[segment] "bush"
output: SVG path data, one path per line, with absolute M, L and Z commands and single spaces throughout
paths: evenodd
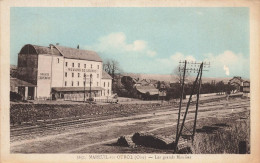
M 11 92 L 10 90 L 10 101 L 21 101 L 22 100 L 22 96 L 19 94 L 15 92 Z
M 194 142 L 192 146 L 193 150 L 194 153 L 199 154 L 211 154 L 232 153 L 239 153 L 239 144 L 241 144 L 241 142 L 246 142 L 246 153 L 250 153 L 250 134 L 249 130 L 250 130 L 249 120 L 245 121 L 235 122 L 229 126 L 227 129 L 219 130 L 212 134 L 201 133 L 197 133 L 194 138 Z

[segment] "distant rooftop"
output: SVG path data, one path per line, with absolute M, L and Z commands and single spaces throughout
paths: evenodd
M 112 78 L 107 72 L 103 70 L 102 73 L 102 79 L 112 79 Z

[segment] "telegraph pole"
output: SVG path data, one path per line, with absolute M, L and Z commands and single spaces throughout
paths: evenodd
M 177 124 L 176 137 L 176 139 L 179 131 L 179 124 L 181 111 L 182 103 L 184 88 L 184 84 L 185 78 L 186 66 L 187 62 L 185 59 L 184 68 L 183 77 L 182 81 L 179 82 L 182 82 L 181 92 L 180 97 L 179 109 L 178 118 Z M 181 74 L 181 69 L 179 66 L 179 70 Z
M 198 107 L 200 91 L 201 83 L 202 71 L 206 71 L 208 70 L 203 70 L 203 66 L 204 68 L 206 64 L 209 68 L 210 63 L 208 63 L 208 64 L 201 62 L 203 63 L 190 62 L 184 61 L 186 62 L 179 62 L 180 64 L 184 63 L 185 64 L 183 69 L 182 70 L 179 66 L 179 71 L 183 71 L 183 80 L 184 78 L 186 70 L 187 72 L 190 71 L 190 72 L 194 71 L 195 72 L 193 73 L 198 72 L 197 76 L 193 84 L 192 90 L 187 104 L 184 116 L 182 122 L 180 130 L 179 129 L 179 125 L 181 110 L 182 101 L 180 98 L 179 110 L 177 127 L 176 134 L 175 144 L 174 149 L 174 153 L 176 153 L 180 136 L 182 136 L 182 130 L 183 130 L 186 118 L 190 104 L 192 96 L 195 90 L 197 83 L 199 83 L 197 87 L 198 88 L 197 93 L 196 108 L 194 122 L 192 135 L 187 135 L 192 137 L 192 141 L 193 141 L 196 129 L 196 123 L 197 119 Z M 198 70 L 198 68 L 187 68 L 187 64 L 190 64 L 195 67 L 200 66 Z M 182 85 L 182 90 L 181 94 L 183 94 L 183 88 L 184 82 Z
M 90 74 L 90 96 L 89 100 L 91 101 L 91 90 L 92 78 L 92 74 Z
M 85 89 L 86 85 L 86 74 L 84 73 L 84 101 L 83 101 L 84 103 L 86 98 L 85 97 L 86 97 L 86 93 Z
M 192 139 L 192 143 L 193 143 L 196 130 L 196 125 L 198 110 L 199 103 L 199 99 L 201 84 L 201 80 L 203 68 L 203 62 L 201 65 L 200 77 L 199 82 L 199 86 L 197 92 L 197 98 L 196 105 L 195 118 L 193 128 Z

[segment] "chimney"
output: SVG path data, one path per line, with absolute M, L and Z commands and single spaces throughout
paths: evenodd
M 79 45 L 78 44 L 77 49 L 79 49 Z
M 53 45 L 51 44 L 49 45 L 51 50 L 53 49 Z

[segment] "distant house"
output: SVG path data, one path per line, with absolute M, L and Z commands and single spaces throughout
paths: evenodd
M 229 84 L 235 86 L 237 91 L 242 92 L 245 94 L 243 95 L 249 97 L 250 91 L 250 81 L 242 79 L 241 77 L 237 76 L 233 77 L 233 78 L 229 80 Z
M 236 90 L 242 92 L 243 90 L 243 84 L 244 80 L 240 77 L 238 76 L 234 76 L 233 78 L 229 80 L 230 85 L 231 85 L 235 86 Z
M 243 95 L 247 97 L 250 97 L 250 81 L 244 81 L 243 84 Z
M 124 86 L 128 91 L 130 93 L 132 93 L 131 96 L 134 97 L 147 100 L 153 100 L 158 99 L 158 96 L 165 96 L 166 94 L 165 90 L 158 89 L 158 82 L 157 80 L 145 79 L 141 79 L 138 77 L 133 76 L 129 75 L 131 76 L 126 75 L 128 76 L 123 76 L 121 79 L 121 81 Z M 164 85 L 166 84 L 163 83 L 160 88 L 164 88 Z
M 159 90 L 153 86 L 137 86 L 135 87 L 137 92 L 138 98 L 142 99 L 153 100 L 158 99 Z

